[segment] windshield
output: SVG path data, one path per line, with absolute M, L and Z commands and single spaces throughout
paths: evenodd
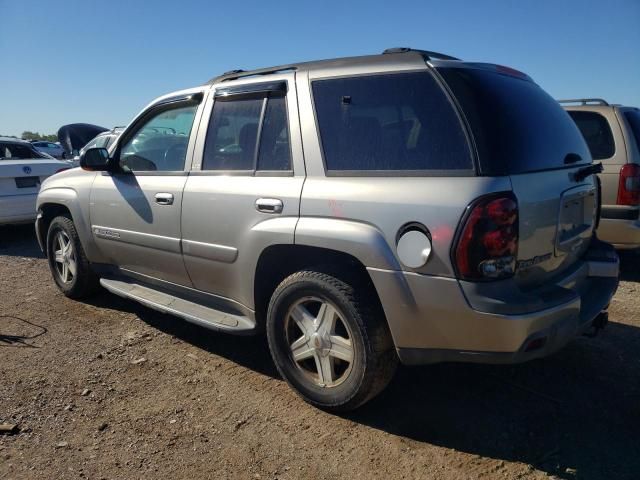
M 16 160 L 23 159 L 46 158 L 46 156 L 36 151 L 31 145 L 18 143 L 2 142 L 0 145 L 0 160 Z
M 438 68 L 459 103 L 470 125 L 478 152 L 482 175 L 507 175 L 562 168 L 578 164 L 591 163 L 592 159 L 587 146 L 579 130 L 569 116 L 550 95 L 532 81 L 509 74 L 478 68 L 449 68 Z

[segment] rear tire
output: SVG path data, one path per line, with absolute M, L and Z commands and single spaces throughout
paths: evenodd
M 99 286 L 99 278 L 92 270 L 85 254 L 73 222 L 68 216 L 59 216 L 54 218 L 50 224 L 47 235 L 47 254 L 49 266 L 53 277 L 58 287 L 67 297 L 77 299 L 85 297 L 95 292 Z
M 319 408 L 333 412 L 345 412 L 357 408 L 381 392 L 393 377 L 398 361 L 390 333 L 380 306 L 369 284 L 359 279 L 345 280 L 349 277 L 343 273 L 333 274 L 310 270 L 305 270 L 290 275 L 275 290 L 268 308 L 266 329 L 271 353 L 280 374 L 295 391 L 307 402 Z

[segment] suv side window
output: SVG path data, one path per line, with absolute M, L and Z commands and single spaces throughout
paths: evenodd
M 385 74 L 313 81 L 312 86 L 314 100 L 326 167 L 328 171 L 419 171 L 440 170 L 473 170 L 473 164 L 468 142 L 460 121 L 452 105 L 429 71 L 416 73 Z
M 284 96 L 277 96 L 268 98 L 260 140 L 259 153 L 257 163 L 257 169 L 263 171 L 284 171 L 291 170 L 291 155 L 289 137 L 288 122 L 286 104 Z
M 624 112 L 625 119 L 626 119 L 632 131 L 636 141 L 637 148 L 640 150 L 640 113 L 637 109 L 632 111 L 628 111 Z
M 96 141 L 96 147 L 106 147 L 107 141 L 109 137 L 108 135 L 104 135 L 95 139 Z
M 216 98 L 206 138 L 202 170 L 239 171 L 253 172 L 257 170 L 264 171 L 291 171 L 291 158 L 288 125 L 285 99 L 283 95 L 271 93 L 252 97 L 222 97 Z
M 584 138 L 589 148 L 593 160 L 601 160 L 613 157 L 615 153 L 615 146 L 612 132 L 608 122 L 605 117 L 598 113 L 586 111 L 578 111 L 576 110 L 567 112 L 573 119 Z
M 120 166 L 125 171 L 182 171 L 184 167 L 188 142 L 196 111 L 197 105 L 186 105 L 182 104 L 160 109 L 149 117 L 135 133 L 120 147 Z

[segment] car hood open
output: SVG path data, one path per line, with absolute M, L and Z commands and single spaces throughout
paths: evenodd
M 70 124 L 60 127 L 57 133 L 59 142 L 68 154 L 71 154 L 74 150 L 78 151 L 98 134 L 108 130 L 107 128 L 90 124 L 82 123 L 77 123 L 73 124 Z

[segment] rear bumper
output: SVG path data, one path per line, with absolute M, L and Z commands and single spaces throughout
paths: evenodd
M 26 223 L 32 222 L 36 217 L 36 194 L 32 195 L 23 195 L 1 196 L 0 199 L 0 225 Z
M 512 296 L 512 290 L 495 290 L 501 292 L 493 298 L 481 297 L 466 285 L 454 279 L 427 276 L 403 272 L 393 272 L 368 269 L 380 296 L 400 360 L 411 365 L 453 361 L 484 363 L 516 363 L 546 356 L 561 348 L 577 335 L 590 328 L 594 319 L 607 307 L 617 288 L 618 282 L 618 259 L 611 245 L 599 246 L 601 251 L 593 253 L 570 273 L 553 284 Z
M 603 211 L 598 230 L 598 237 L 604 241 L 611 243 L 617 248 L 625 249 L 636 248 L 640 247 L 640 222 L 639 215 L 640 209 L 637 207 L 603 207 Z

